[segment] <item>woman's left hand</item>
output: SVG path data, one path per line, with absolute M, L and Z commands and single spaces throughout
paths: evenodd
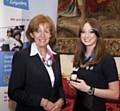
M 87 85 L 85 81 L 81 79 L 77 79 L 76 83 L 75 81 L 70 81 L 70 84 L 77 89 L 83 92 L 87 92 L 90 87 L 90 86 Z
M 55 104 L 54 102 L 54 108 L 53 106 L 52 111 L 61 111 L 61 110 L 63 103 L 63 99 L 59 99 Z

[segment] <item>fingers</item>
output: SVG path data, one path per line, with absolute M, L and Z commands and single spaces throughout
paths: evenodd
M 70 81 L 70 85 L 75 88 L 78 89 L 79 89 L 79 84 L 81 83 L 78 82 Z
M 67 82 L 70 87 L 70 88 L 75 89 L 70 82 L 71 81 L 67 81 Z
M 59 107 L 57 105 L 53 105 L 55 106 L 49 111 L 58 111 Z
M 88 91 L 88 86 L 85 81 L 81 79 L 77 79 L 77 82 L 71 81 L 70 80 L 70 85 L 75 88 L 81 91 L 86 92 L 87 89 Z
M 41 106 L 45 109 L 43 110 L 50 111 L 61 111 L 62 105 L 64 104 L 63 101 L 65 101 L 61 98 L 56 102 L 54 103 L 47 99 L 43 98 L 42 99 L 40 105 Z
M 55 104 L 54 102 L 54 107 L 49 111 L 61 111 L 61 109 L 63 104 L 63 100 L 59 99 Z
M 83 89 L 85 83 L 84 80 L 80 79 L 75 80 L 77 81 L 70 81 L 70 85 L 75 88 L 79 90 Z
M 84 81 L 82 79 L 78 79 L 77 77 L 77 82 L 79 82 L 79 83 Z
M 51 109 L 55 106 L 53 105 L 55 104 L 50 101 L 46 99 L 47 100 L 47 104 L 42 107 L 47 111 L 51 111 Z
M 54 105 L 55 104 L 49 101 L 47 107 L 46 107 L 48 111 L 51 111 L 53 109 Z

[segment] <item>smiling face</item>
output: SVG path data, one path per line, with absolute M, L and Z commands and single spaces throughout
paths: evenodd
M 53 45 L 54 47 L 56 41 L 55 34 L 55 27 L 54 23 L 50 17 L 48 16 L 40 15 L 36 15 L 38 16 L 33 17 L 30 22 L 26 31 L 26 36 L 30 43 L 31 44 L 32 42 L 36 42 L 37 45 L 41 47 L 44 46 L 46 46 L 49 42 L 50 47 L 53 48 Z
M 37 46 L 37 47 L 42 48 L 42 47 L 46 47 L 49 42 L 51 36 L 50 29 L 48 25 L 49 24 L 39 24 L 39 26 L 37 30 L 32 33 L 31 34 L 31 35 L 35 42 Z
M 81 42 L 87 47 L 93 47 L 94 48 L 96 44 L 97 40 L 97 36 L 95 34 L 94 30 L 91 25 L 87 22 L 86 22 L 83 27 L 83 30 L 82 28 L 80 39 L 81 37 Z

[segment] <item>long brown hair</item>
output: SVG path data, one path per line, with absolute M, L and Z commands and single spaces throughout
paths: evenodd
M 28 26 L 26 33 L 26 35 L 30 43 L 34 42 L 34 40 L 31 36 L 31 32 L 32 34 L 33 32 L 38 30 L 40 24 L 44 25 L 47 24 L 51 34 L 51 38 L 50 39 L 49 44 L 52 48 L 54 46 L 56 41 L 55 36 L 55 27 L 54 23 L 50 17 L 48 16 L 42 15 L 38 15 L 33 18 L 31 20 Z
M 94 51 L 94 57 L 90 62 L 89 60 L 89 64 L 97 64 L 101 59 L 105 53 L 106 51 L 105 52 L 105 47 L 104 42 L 102 36 L 101 27 L 98 21 L 94 19 L 85 19 L 81 25 L 80 27 L 79 34 L 79 38 L 81 35 L 81 30 L 82 30 L 85 23 L 89 23 L 92 27 L 94 30 L 95 28 L 94 32 L 97 37 L 97 41 Z M 76 48 L 74 56 L 73 67 L 81 67 L 79 66 L 83 65 L 84 58 L 85 56 L 86 48 L 84 44 L 82 43 L 80 37 L 78 41 L 77 40 Z

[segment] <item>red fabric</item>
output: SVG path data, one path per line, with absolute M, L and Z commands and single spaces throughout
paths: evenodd
M 63 81 L 63 86 L 66 98 L 74 99 L 76 94 L 76 93 L 75 89 L 71 88 L 69 85 L 67 80 L 65 79 L 61 80 Z
M 120 111 L 120 103 L 116 104 L 118 103 L 114 103 L 110 102 L 112 103 L 107 102 L 106 105 L 106 111 Z
M 74 99 L 67 98 L 66 101 L 66 107 L 60 111 L 72 111 L 73 107 Z
M 120 111 L 120 96 L 119 96 L 119 100 L 110 100 L 110 99 L 106 99 L 106 111 Z M 120 87 L 120 80 L 119 80 L 119 87 Z M 120 94 L 119 95 L 120 95 Z
M 64 90 L 66 98 L 66 106 L 63 110 L 62 108 L 62 111 L 72 111 L 75 98 L 76 94 L 76 93 L 75 89 L 71 88 L 68 83 L 66 79 L 62 79 L 63 85 Z

